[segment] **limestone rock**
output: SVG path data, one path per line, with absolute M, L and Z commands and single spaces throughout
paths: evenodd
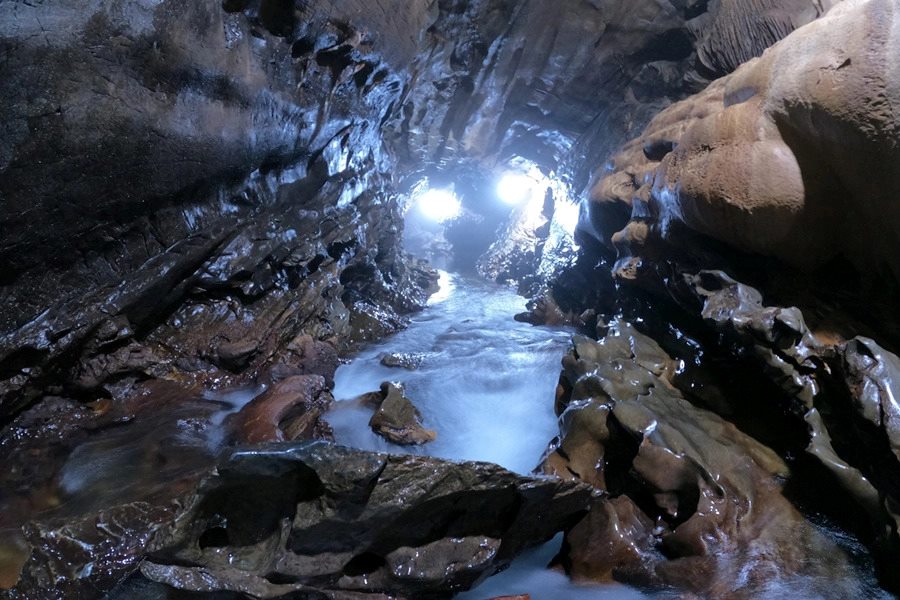
M 811 525 L 782 494 L 781 483 L 790 474 L 786 465 L 775 453 L 718 416 L 689 404 L 671 382 L 675 364 L 659 346 L 625 322 L 613 322 L 599 342 L 577 336 L 573 352 L 564 361 L 561 441 L 544 464 L 544 471 L 587 480 L 610 494 L 594 503 L 591 514 L 568 534 L 562 560 L 573 577 L 594 580 L 615 579 L 639 584 L 672 585 L 716 596 L 748 597 L 765 587 L 773 576 L 788 579 L 797 573 L 827 578 L 830 585 L 839 585 L 849 562 L 835 545 Z
M 323 377 L 315 375 L 299 375 L 293 376 L 276 383 L 241 409 L 237 414 L 229 418 L 228 426 L 233 431 L 233 435 L 240 443 L 253 444 L 268 442 L 317 439 L 329 439 L 332 431 L 321 418 L 328 409 L 333 399 Z
M 654 118 L 641 137 L 628 144 L 607 169 L 600 169 L 592 191 L 592 219 L 605 243 L 614 243 L 620 252 L 622 277 L 630 277 L 627 265 L 654 258 L 659 238 L 690 248 L 693 239 L 684 230 L 704 235 L 739 250 L 777 258 L 803 270 L 818 267 L 839 255 L 848 258 L 865 278 L 882 268 L 900 280 L 900 254 L 893 231 L 900 218 L 893 199 L 900 193 L 900 176 L 893 167 L 900 159 L 900 128 L 895 117 L 900 105 L 899 76 L 893 60 L 900 12 L 893 0 L 869 0 L 839 3 L 822 18 L 800 28 L 764 53 L 693 97 L 669 107 Z M 628 216 L 644 228 L 624 228 Z M 666 147 L 670 152 L 649 150 Z
M 434 431 L 428 430 L 423 427 L 420 413 L 410 399 L 406 397 L 402 385 L 390 382 L 386 382 L 381 385 L 380 399 L 375 413 L 370 420 L 369 424 L 373 431 L 391 442 L 400 445 L 421 445 L 435 440 L 437 435 Z
M 555 479 L 520 478 L 496 466 L 478 463 L 455 463 L 414 456 L 384 456 L 317 443 L 310 445 L 279 445 L 235 452 L 219 466 L 218 473 L 206 482 L 184 516 L 140 569 L 145 577 L 185 591 L 249 593 L 259 598 L 275 598 L 298 592 L 368 597 L 443 598 L 473 585 L 503 566 L 524 548 L 550 538 L 583 511 L 590 495 L 588 487 Z
M 409 370 L 415 370 L 421 365 L 426 355 L 422 353 L 392 353 L 382 355 L 379 362 L 385 366 L 393 368 L 401 368 Z
M 425 5 L 387 16 L 357 1 L 341 7 L 261 1 L 191 5 L 168 1 L 119 7 L 74 0 L 61 4 L 0 6 L 0 45 L 10 58 L 0 68 L 0 93 L 8 109 L 0 120 L 0 195 L 3 199 L 0 252 L 5 269 L 0 285 L 5 310 L 0 315 L 0 416 L 13 416 L 54 386 L 107 396 L 121 379 L 155 377 L 239 383 L 276 364 L 291 342 L 304 334 L 342 348 L 349 330 L 348 306 L 358 301 L 404 314 L 424 306 L 430 271 L 405 257 L 399 245 L 400 210 L 390 195 L 393 165 L 376 126 L 399 103 L 406 65 L 416 52 L 413 32 L 428 26 Z M 378 286 L 351 275 L 366 270 Z M 368 31 L 379 31 L 379 51 Z
M 320 443 L 306 444 L 277 444 L 231 452 L 200 486 L 170 502 L 123 504 L 75 519 L 38 523 L 28 527 L 27 539 L 32 551 L 18 586 L 6 594 L 13 599 L 101 598 L 109 591 L 112 598 L 127 598 L 151 588 L 168 595 L 173 589 L 211 593 L 240 592 L 266 599 L 304 592 L 338 598 L 443 598 L 473 585 L 509 563 L 522 550 L 549 539 L 584 513 L 591 493 L 585 485 L 557 480 L 519 477 L 496 466 L 482 463 L 458 463 L 422 457 L 373 454 Z

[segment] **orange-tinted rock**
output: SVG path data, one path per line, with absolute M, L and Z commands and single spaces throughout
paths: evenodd
M 656 237 L 679 242 L 678 224 L 741 250 L 777 258 L 800 268 L 818 267 L 839 254 L 848 257 L 861 272 L 873 272 L 876 265 L 884 265 L 900 279 L 900 242 L 894 234 L 900 215 L 895 199 L 900 193 L 900 172 L 894 167 L 900 160 L 900 74 L 893 59 L 900 44 L 900 10 L 893 0 L 842 2 L 822 18 L 799 29 L 755 59 L 710 85 L 706 90 L 661 112 L 611 163 L 612 171 L 600 171 L 592 191 L 592 221 L 606 244 L 613 243 L 612 230 L 624 228 L 626 210 L 634 220 L 648 222 L 651 230 L 623 230 L 614 243 L 624 255 L 647 256 Z M 633 276 L 627 268 L 621 275 Z
M 574 579 L 602 582 L 627 581 L 644 584 L 659 583 L 652 570 L 653 562 L 662 559 L 655 547 L 657 542 L 653 532 L 654 524 L 626 495 L 613 498 L 601 498 L 594 501 L 588 515 L 567 534 L 566 569 Z
M 330 436 L 330 428 L 319 419 L 333 400 L 323 377 L 316 375 L 302 375 L 290 377 L 275 384 L 268 390 L 253 400 L 231 419 L 230 425 L 235 437 L 242 442 L 254 444 L 267 442 L 303 439 L 316 439 Z
M 374 432 L 391 442 L 400 445 L 421 445 L 435 440 L 437 436 L 436 432 L 424 428 L 421 419 L 421 415 L 410 399 L 405 396 L 404 388 L 399 384 L 386 382 L 381 385 L 381 401 L 375 413 L 370 420 L 369 424 Z M 371 400 L 371 395 L 366 395 L 362 397 Z

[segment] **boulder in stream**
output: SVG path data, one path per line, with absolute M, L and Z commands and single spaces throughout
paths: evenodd
M 321 418 L 333 400 L 324 377 L 317 375 L 295 375 L 276 383 L 241 409 L 238 413 L 229 419 L 229 424 L 235 438 L 243 443 L 257 443 L 306 439 L 331 439 L 331 429 Z
M 410 399 L 406 397 L 404 389 L 401 384 L 390 382 L 384 382 L 381 386 L 381 398 L 376 411 L 369 422 L 370 426 L 375 433 L 395 444 L 407 446 L 414 445 L 420 445 L 436 440 L 436 432 L 424 428 L 421 419 L 421 414 Z M 363 397 L 370 403 L 374 398 L 374 394 L 367 394 Z
M 383 354 L 380 358 L 380 363 L 384 366 L 391 368 L 403 368 L 409 370 L 417 370 L 426 356 L 422 353 L 404 353 L 391 353 Z
M 29 525 L 26 534 L 32 553 L 17 587 L 8 594 L 14 599 L 72 598 L 134 598 L 137 590 L 153 589 L 162 597 L 172 597 L 172 589 L 229 597 L 394 598 L 448 598 L 504 568 L 523 550 L 547 541 L 582 517 L 593 492 L 586 484 L 552 478 L 525 478 L 488 463 L 460 463 L 419 456 L 393 456 L 348 449 L 324 442 L 274 444 L 231 451 L 206 479 L 175 501 L 156 504 L 139 502 L 105 509 L 80 518 Z

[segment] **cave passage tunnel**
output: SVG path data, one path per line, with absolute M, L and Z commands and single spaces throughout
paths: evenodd
M 900 233 L 900 5 L 897 0 L 318 0 L 60 0 L 52 3 L 9 0 L 0 3 L 0 453 L 0 596 L 12 598 L 263 598 L 554 599 L 645 598 L 891 598 L 900 592 Z

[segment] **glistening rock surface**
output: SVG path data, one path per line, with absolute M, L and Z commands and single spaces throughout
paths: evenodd
M 0 96 L 6 99 L 0 146 L 0 261 L 5 265 L 0 281 L 0 414 L 12 415 L 37 399 L 48 386 L 78 394 L 112 394 L 106 382 L 125 378 L 209 372 L 211 367 L 251 373 L 294 336 L 366 340 L 403 325 L 397 314 L 420 306 L 429 277 L 406 267 L 397 247 L 400 221 L 394 175 L 476 158 L 489 167 L 506 155 L 530 157 L 549 168 L 584 171 L 571 157 L 603 156 L 668 103 L 702 87 L 710 73 L 726 72 L 794 27 L 817 17 L 832 3 L 797 0 L 775 7 L 768 0 L 679 4 L 565 1 L 564 11 L 534 0 L 487 0 L 416 5 L 391 0 L 380 11 L 355 0 L 333 8 L 330 3 L 253 0 L 194 6 L 168 0 L 152 4 L 67 0 L 61 4 L 9 2 L 0 7 L 0 50 L 9 58 L 0 68 Z
M 557 479 L 524 479 L 490 464 L 446 462 L 430 458 L 373 454 L 318 443 L 305 445 L 275 445 L 233 452 L 171 518 L 133 506 L 96 516 L 104 522 L 121 512 L 125 530 L 136 525 L 143 537 L 125 537 L 121 545 L 111 536 L 103 547 L 109 566 L 93 571 L 84 567 L 97 559 L 80 541 L 90 541 L 96 532 L 90 520 L 63 529 L 42 525 L 30 539 L 37 549 L 13 598 L 55 598 L 56 590 L 78 590 L 82 597 L 96 597 L 137 570 L 137 560 L 150 553 L 140 567 L 143 576 L 184 591 L 233 592 L 258 598 L 278 598 L 300 593 L 345 598 L 447 598 L 455 591 L 466 589 L 507 564 L 519 551 L 548 539 L 583 514 L 591 494 L 589 487 Z
M 407 396 L 401 384 L 390 382 L 383 382 L 380 388 L 380 398 L 376 400 L 375 413 L 370 420 L 369 425 L 375 433 L 395 444 L 407 446 L 425 444 L 435 440 L 437 436 L 436 432 L 427 429 L 423 426 L 421 413 Z M 369 394 L 368 398 L 373 398 L 374 394 Z
M 65 455 L 122 459 L 115 445 L 135 431 L 151 430 L 203 444 L 211 422 L 203 393 L 235 384 L 272 386 L 237 419 L 250 439 L 328 435 L 316 422 L 340 351 L 403 327 L 404 315 L 422 306 L 434 282 L 433 272 L 402 255 L 402 193 L 425 172 L 470 170 L 478 176 L 513 156 L 528 158 L 574 182 L 661 109 L 737 66 L 795 28 L 820 16 L 833 2 L 823 0 L 674 2 L 605 0 L 443 0 L 439 2 L 244 0 L 207 3 L 64 0 L 38 3 L 13 0 L 0 4 L 0 96 L 5 100 L 0 131 L 0 422 L 15 424 L 4 431 L 4 459 L 14 458 L 12 506 L 25 506 L 54 480 Z M 97 516 L 69 514 L 67 522 L 31 528 L 32 539 L 46 550 L 44 568 L 31 564 L 19 589 L 48 590 L 61 572 L 60 594 L 74 595 L 107 587 L 149 547 L 168 510 L 134 505 Z M 892 388 L 883 383 L 895 360 L 875 343 L 860 339 L 843 364 L 855 397 L 867 399 L 861 418 L 881 435 L 894 435 L 894 423 L 883 416 Z M 422 567 L 428 589 L 439 595 L 492 569 L 491 551 L 504 556 L 505 545 L 476 538 L 440 555 L 454 565 L 476 565 L 437 584 L 448 563 Z M 574 299 L 599 296 L 594 256 L 573 257 L 577 278 L 555 287 L 557 302 L 542 304 L 547 316 L 587 323 L 598 306 L 577 307 Z M 411 559 L 398 547 L 384 553 L 326 572 L 355 581 L 368 570 L 405 590 L 390 568 Z M 80 540 L 112 553 L 88 569 L 55 561 L 59 548 Z M 202 566 L 162 561 L 152 573 L 187 587 L 210 585 Z M 135 449 L 142 466 L 165 464 L 146 477 L 179 465 L 147 435 Z M 855 21 L 848 34 L 891 48 L 890 32 Z M 890 4 L 850 2 L 846 14 L 891 17 Z M 512 256 L 501 270 L 523 280 L 534 263 Z M 640 148 L 654 162 L 674 147 L 663 138 Z M 821 115 L 800 112 L 791 132 L 801 137 Z M 885 459 L 872 468 L 879 486 L 888 481 L 894 464 Z M 201 545 L 210 556 L 222 541 L 216 524 Z M 265 591 L 284 583 L 246 576 L 241 583 Z M 81 496 L 115 494 L 108 486 L 81 486 Z M 881 85 L 865 68 L 853 86 Z M 416 538 L 423 556 L 443 541 Z M 752 107 L 741 87 L 727 102 Z M 492 480 L 511 482 L 508 476 L 486 467 Z M 123 419 L 111 425 L 101 418 L 107 410 Z M 639 212 L 633 238 L 640 241 L 643 213 Z M 882 125 L 851 116 L 854 126 Z M 57 498 L 53 487 L 35 508 Z M 29 456 L 47 457 L 49 462 L 31 466 Z M 229 571 L 214 584 L 234 585 Z M 552 244 L 542 234 L 527 243 Z M 178 493 L 192 481 L 178 478 Z
M 576 338 L 574 351 L 565 359 L 558 410 L 561 414 L 561 439 L 544 462 L 544 471 L 588 482 L 609 494 L 594 501 L 590 514 L 567 534 L 561 562 L 574 578 L 598 581 L 616 580 L 652 586 L 675 586 L 712 597 L 757 597 L 776 581 L 787 582 L 798 575 L 811 577 L 821 594 L 860 594 L 848 574 L 847 556 L 830 540 L 814 528 L 782 494 L 782 485 L 791 472 L 777 454 L 716 415 L 691 405 L 671 383 L 676 364 L 657 344 L 625 322 L 613 322 L 598 343 L 583 337 Z
M 896 282 L 900 276 L 896 227 L 900 218 L 893 200 L 900 192 L 900 177 L 893 166 L 900 160 L 900 129 L 896 117 L 900 103 L 900 76 L 894 60 L 900 10 L 893 0 L 866 0 L 842 3 L 821 19 L 801 28 L 757 58 L 700 93 L 659 113 L 639 138 L 628 144 L 607 169 L 601 168 L 592 195 L 592 219 L 603 242 L 616 244 L 621 253 L 623 277 L 645 257 L 650 260 L 660 253 L 658 237 L 691 246 L 694 238 L 680 236 L 683 227 L 738 249 L 775 258 L 800 268 L 820 267 L 838 256 L 852 263 L 865 280 L 884 275 Z M 612 232 L 623 227 L 630 211 L 632 222 L 613 237 Z
M 51 388 L 81 395 L 114 394 L 108 385 L 127 378 L 168 376 L 222 379 L 235 372 L 252 374 L 301 333 L 342 346 L 350 336 L 350 317 L 356 311 L 378 306 L 395 326 L 403 322 L 397 314 L 422 306 L 431 276 L 408 266 L 399 248 L 399 210 L 391 189 L 391 162 L 377 126 L 399 99 L 405 76 L 397 70 L 412 58 L 416 45 L 399 33 L 424 28 L 427 11 L 403 10 L 401 20 L 358 10 L 359 4 L 344 4 L 341 11 L 269 1 L 195 5 L 173 2 L 116 4 L 72 1 L 52 5 L 11 2 L 0 7 L 0 40 L 4 53 L 0 90 L 7 103 L 0 126 L 0 197 L 3 203 L 0 249 L 4 270 L 0 282 L 0 415 L 12 415 Z

